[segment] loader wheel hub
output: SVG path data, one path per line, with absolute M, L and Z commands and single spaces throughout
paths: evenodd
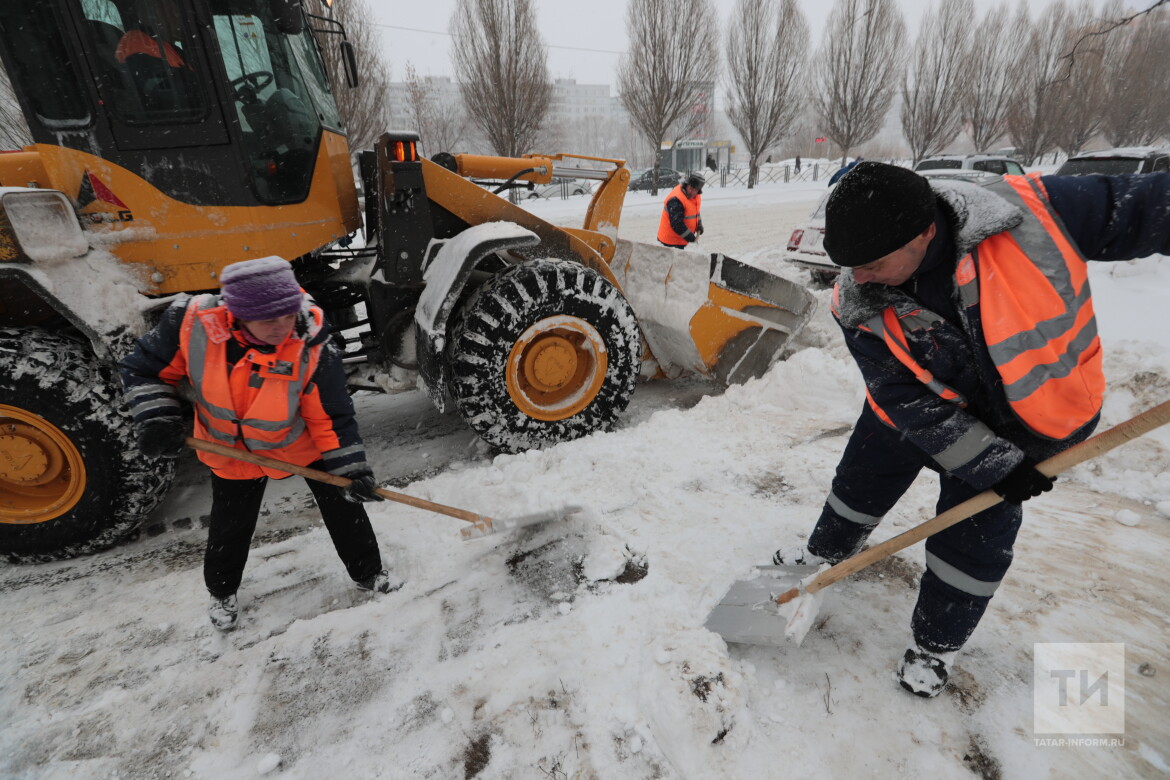
M 608 362 L 604 341 L 595 327 L 581 319 L 562 315 L 544 319 L 530 326 L 514 344 L 506 365 L 506 382 L 509 395 L 519 409 L 532 418 L 547 421 L 567 419 L 587 407 L 596 396 L 604 383 Z
M 578 360 L 573 344 L 565 338 L 553 335 L 539 339 L 531 346 L 529 354 L 523 365 L 525 376 L 530 385 L 542 392 L 554 392 L 564 387 L 576 373 Z
M 65 513 L 74 506 L 84 492 L 85 470 L 81 455 L 68 436 L 51 423 L 20 408 L 0 404 L 0 519 L 0 523 L 27 524 L 47 521 Z

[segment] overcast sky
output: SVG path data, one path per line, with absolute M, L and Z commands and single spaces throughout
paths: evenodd
M 616 72 L 621 53 L 626 49 L 625 19 L 628 0 L 587 0 L 581 3 L 562 0 L 536 0 L 537 12 L 544 42 L 548 48 L 549 68 L 553 78 L 572 78 L 581 83 L 616 83 Z M 365 0 L 372 11 L 372 22 L 380 31 L 394 82 L 402 80 L 409 61 L 421 75 L 454 75 L 450 54 L 451 39 L 446 33 L 457 0 L 432 0 L 422 3 L 407 3 L 383 0 Z M 810 25 L 814 48 L 832 7 L 826 0 L 798 0 Z M 928 0 L 899 0 L 911 33 L 916 31 L 919 20 L 930 4 Z M 724 27 L 736 0 L 714 0 L 720 22 Z M 1006 0 L 974 0 L 980 14 Z M 1047 4 L 1047 0 L 1025 0 L 1034 15 Z M 1012 0 L 1006 5 L 1014 11 L 1017 0 Z

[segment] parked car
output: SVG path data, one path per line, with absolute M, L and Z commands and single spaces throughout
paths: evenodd
M 1081 153 L 1068 158 L 1056 171 L 1056 175 L 1073 175 L 1102 174 L 1111 175 L 1170 171 L 1170 148 L 1140 147 L 1126 147 Z
M 532 190 L 527 192 L 525 197 L 529 199 L 548 198 L 561 198 L 588 194 L 592 191 L 591 186 L 588 182 L 569 179 L 555 179 L 548 184 L 535 186 Z
M 653 167 L 633 176 L 628 186 L 629 191 L 645 190 L 649 191 L 654 189 L 663 190 L 673 189 L 681 180 L 682 174 L 674 169 L 666 168 L 658 168 L 658 177 L 655 185 L 654 170 Z
M 921 173 L 930 170 L 950 169 L 984 171 L 1001 175 L 1005 174 L 1022 175 L 1026 173 L 1019 162 L 1008 156 L 996 155 L 977 154 L 973 155 L 943 155 L 926 158 L 918 162 L 914 170 Z
M 804 224 L 794 229 L 787 244 L 784 260 L 809 270 L 813 285 L 822 287 L 832 285 L 840 271 L 840 267 L 832 263 L 823 247 L 826 205 L 834 187 L 829 187 Z M 946 179 L 972 182 L 983 186 L 1000 179 L 999 175 L 987 171 L 966 169 L 944 169 L 918 171 L 927 179 Z
M 810 214 L 806 222 L 793 230 L 786 247 L 785 260 L 809 270 L 813 284 L 818 287 L 832 285 L 841 269 L 830 261 L 823 246 L 825 212 L 826 204 L 835 186 L 830 187 Z

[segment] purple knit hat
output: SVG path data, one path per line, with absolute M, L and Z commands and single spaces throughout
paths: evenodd
M 253 321 L 274 319 L 301 311 L 303 293 L 288 262 L 277 255 L 229 264 L 223 269 L 220 276 L 222 299 L 231 313 L 239 319 Z

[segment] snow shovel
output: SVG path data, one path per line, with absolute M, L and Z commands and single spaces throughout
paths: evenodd
M 560 509 L 503 519 L 496 519 L 469 511 L 436 503 L 423 499 L 377 487 L 376 492 L 385 499 L 464 520 L 471 525 L 461 529 L 460 534 L 464 541 L 525 527 L 562 520 L 582 510 L 580 506 L 565 506 Z M 185 442 L 191 448 L 240 460 L 260 466 L 287 472 L 307 478 L 345 488 L 352 482 L 348 478 L 270 458 L 210 441 L 186 437 Z
M 826 587 L 1002 501 L 1001 496 L 988 489 L 917 526 L 833 566 L 763 566 L 757 579 L 736 582 L 708 616 L 704 627 L 719 634 L 729 643 L 780 645 L 785 643 L 800 644 L 813 623 Z M 1051 477 L 1170 422 L 1170 400 L 1037 464 L 1037 470 Z

